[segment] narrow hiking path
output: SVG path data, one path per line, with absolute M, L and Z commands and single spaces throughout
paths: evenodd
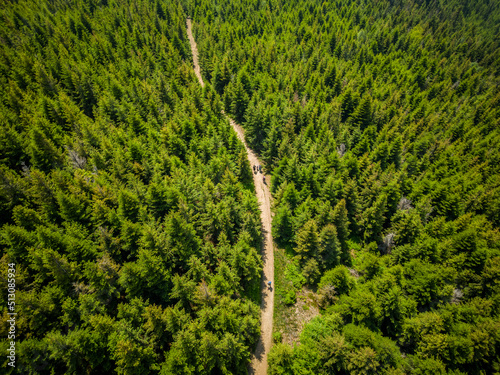
M 273 316 L 274 298 L 274 262 L 273 241 L 271 231 L 271 196 L 268 185 L 263 180 L 263 175 L 259 173 L 254 173 L 253 177 L 255 189 L 261 212 L 261 220 L 263 232 L 262 254 L 263 262 L 263 276 L 261 282 L 261 335 L 248 370 L 249 374 L 262 375 L 267 375 L 267 357 L 271 347 L 272 341 Z M 187 32 L 192 51 L 194 70 L 197 77 L 201 85 L 204 86 L 200 67 L 198 61 L 198 53 L 196 43 L 192 35 L 191 20 L 187 18 Z M 228 117 L 231 125 L 236 132 L 238 137 L 244 145 L 247 152 L 247 156 L 251 166 L 257 165 L 261 164 L 257 156 L 248 146 L 245 141 L 243 128 Z M 267 287 L 268 280 L 272 282 L 273 287 L 270 291 Z M 266 181 L 270 181 L 270 176 L 266 176 Z
M 193 62 L 195 75 L 196 75 L 202 87 L 204 86 L 204 83 L 201 74 L 201 70 L 198 59 L 198 52 L 196 43 L 192 34 L 192 28 L 191 19 L 188 18 L 186 21 L 187 27 L 187 31 L 188 37 L 190 44 L 193 57 Z

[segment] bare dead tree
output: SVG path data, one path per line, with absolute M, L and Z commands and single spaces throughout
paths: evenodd
M 345 154 L 346 150 L 346 147 L 344 143 L 341 143 L 339 147 L 337 147 L 337 151 L 340 157 L 341 157 Z
M 79 156 L 77 152 L 75 150 L 69 149 L 68 150 L 68 157 L 71 164 L 75 169 L 82 169 L 85 167 L 86 163 L 86 158 L 82 156 Z
M 394 238 L 395 240 L 395 233 L 393 233 L 391 232 L 384 237 L 380 245 L 380 250 L 385 254 L 391 254 L 392 248 L 394 247 L 395 243 Z
M 412 203 L 408 198 L 404 197 L 402 197 L 399 202 L 398 205 L 398 209 L 406 211 L 407 210 L 413 209 L 413 206 L 410 204 Z

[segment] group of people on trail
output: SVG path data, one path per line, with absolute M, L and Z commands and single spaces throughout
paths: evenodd
M 261 165 L 253 165 L 253 170 L 255 175 L 258 171 L 259 172 L 262 174 L 262 169 Z M 263 176 L 263 181 L 264 185 L 266 183 L 265 176 Z

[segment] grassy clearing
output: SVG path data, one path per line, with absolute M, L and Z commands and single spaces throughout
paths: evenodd
M 275 297 L 273 334 L 281 333 L 282 337 L 288 335 L 291 328 L 287 323 L 289 319 L 288 318 L 294 311 L 293 305 L 289 305 L 284 303 L 291 288 L 293 289 L 292 282 L 286 278 L 286 270 L 287 266 L 291 261 L 284 249 L 276 249 L 274 256 L 275 266 Z
M 278 248 L 275 252 L 275 305 L 274 316 L 273 335 L 275 342 L 285 342 L 291 344 L 297 342 L 304 325 L 308 321 L 313 317 L 319 314 L 315 293 L 304 287 L 305 281 L 304 277 L 300 274 L 300 268 L 289 252 Z
M 304 277 L 301 275 L 300 268 L 293 258 L 294 255 L 292 249 L 276 249 L 274 258 L 275 262 L 275 303 L 273 333 L 274 341 L 293 342 L 297 340 L 305 322 L 311 319 L 311 317 L 319 314 L 319 309 L 317 299 L 317 295 L 311 290 L 304 287 L 305 281 Z M 358 270 L 362 260 L 360 257 L 363 253 L 361 244 L 359 239 L 355 238 L 351 238 L 348 243 L 351 250 L 351 267 Z

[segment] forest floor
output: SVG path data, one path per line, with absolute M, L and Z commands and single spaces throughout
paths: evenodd
M 265 176 L 266 182 L 263 179 L 264 175 L 258 172 L 253 174 L 254 185 L 261 212 L 261 218 L 263 238 L 262 248 L 263 268 L 263 276 L 261 282 L 261 335 L 248 370 L 249 374 L 262 375 L 267 374 L 267 357 L 271 347 L 272 342 L 273 322 L 274 292 L 274 288 L 267 288 L 268 281 L 272 282 L 274 287 L 274 252 L 271 228 L 272 217 L 271 212 L 271 195 L 269 189 L 270 176 Z M 192 52 L 193 58 L 194 71 L 201 85 L 204 86 L 198 59 L 197 45 L 192 34 L 191 20 L 187 18 L 187 32 Z M 262 164 L 255 153 L 249 148 L 245 141 L 243 128 L 229 117 L 230 124 L 245 147 L 249 161 L 251 166 L 257 166 Z

